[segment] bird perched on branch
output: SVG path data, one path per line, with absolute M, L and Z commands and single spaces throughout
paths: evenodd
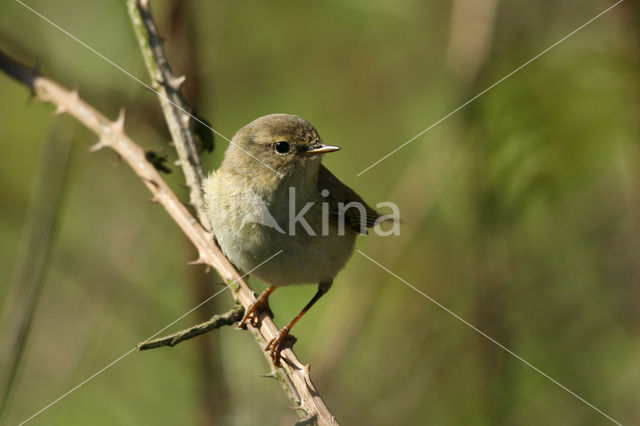
M 367 234 L 367 228 L 388 218 L 379 214 L 321 164 L 323 154 L 339 150 L 339 147 L 324 144 L 314 127 L 302 118 L 286 114 L 273 114 L 258 118 L 238 131 L 226 151 L 221 167 L 207 178 L 203 185 L 207 213 L 217 240 L 223 252 L 240 271 L 251 273 L 270 285 L 247 311 L 240 324 L 257 323 L 261 310 L 268 309 L 268 297 L 277 287 L 298 284 L 319 283 L 317 293 L 302 310 L 266 347 L 275 363 L 279 361 L 281 348 L 292 327 L 330 288 L 335 277 L 344 266 L 352 254 L 357 234 Z

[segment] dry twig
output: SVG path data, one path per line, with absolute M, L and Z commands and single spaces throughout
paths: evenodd
M 230 285 L 235 299 L 246 309 L 255 301 L 255 294 L 214 242 L 213 234 L 207 232 L 180 201 L 153 166 L 146 160 L 144 150 L 124 133 L 124 110 L 115 121 L 111 121 L 79 97 L 77 91 L 70 91 L 57 83 L 40 75 L 36 71 L 18 63 L 0 51 L 0 69 L 29 87 L 37 100 L 53 103 L 56 107 L 56 113 L 68 113 L 99 136 L 99 141 L 90 149 L 94 151 L 107 147 L 117 152 L 139 177 L 153 195 L 153 200 L 161 204 L 195 246 L 200 254 L 197 263 L 209 265 L 217 270 L 221 277 Z M 291 348 L 287 347 L 282 350 L 282 359 L 279 366 L 285 374 L 276 374 L 289 397 L 299 402 L 298 409 L 302 410 L 319 425 L 333 425 L 337 423 L 312 383 L 309 372 L 309 366 L 301 363 Z M 248 327 L 261 347 L 277 335 L 278 329 L 269 315 L 262 313 L 258 328 Z M 281 371 L 274 367 L 274 371 Z
M 204 176 L 191 123 L 192 118 L 189 112 L 191 108 L 183 97 L 180 89 L 185 80 L 184 76 L 177 77 L 173 74 L 162 45 L 162 41 L 150 11 L 149 2 L 145 0 L 127 0 L 128 11 L 139 43 L 144 61 L 152 80 L 151 86 L 156 90 L 168 127 L 174 143 L 190 194 L 190 203 L 195 210 L 198 218 L 205 229 L 210 230 L 210 225 L 203 207 L 204 203 L 201 186 Z
M 168 346 L 174 346 L 184 341 L 206 333 L 212 330 L 225 326 L 232 325 L 241 320 L 245 311 L 242 306 L 236 306 L 226 313 L 215 315 L 209 320 L 173 334 L 139 343 L 137 346 L 138 350 L 145 350 Z
M 151 79 L 151 84 L 157 92 L 158 98 L 173 141 L 185 179 L 183 186 L 189 190 L 190 205 L 204 228 L 210 231 L 210 225 L 203 208 L 202 183 L 204 176 L 200 161 L 194 129 L 194 125 L 186 111 L 192 111 L 182 94 L 181 85 L 185 79 L 175 77 L 163 48 L 163 41 L 160 36 L 149 7 L 149 2 L 127 1 L 127 7 L 132 25 L 147 69 Z M 202 374 L 198 375 L 202 389 L 201 400 L 208 417 L 207 423 L 216 424 L 228 409 L 228 390 L 223 380 L 219 380 L 224 373 L 220 351 L 213 348 L 220 348 L 219 340 L 221 336 L 211 336 L 208 340 L 199 342 Z M 206 299 L 211 289 L 212 277 L 205 275 L 200 271 L 193 270 L 192 277 L 196 300 Z M 201 321 L 206 321 L 216 310 L 215 305 L 220 306 L 221 301 L 215 299 L 200 308 L 198 312 Z M 178 1 L 172 4 L 179 12 L 184 12 L 188 6 Z M 158 346 L 138 345 L 139 349 L 150 349 Z M 187 333 L 192 327 L 179 333 Z M 217 381 L 212 381 L 215 373 Z

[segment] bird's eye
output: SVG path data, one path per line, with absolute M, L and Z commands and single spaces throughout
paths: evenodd
M 275 143 L 275 149 L 278 153 L 283 154 L 287 154 L 290 150 L 290 145 L 288 142 L 284 141 L 280 141 Z

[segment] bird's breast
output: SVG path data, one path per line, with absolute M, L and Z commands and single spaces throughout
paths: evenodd
M 322 205 L 309 192 L 294 190 L 293 199 L 288 186 L 273 188 L 257 188 L 250 182 L 239 183 L 219 175 L 211 175 L 204 184 L 207 213 L 218 242 L 226 256 L 243 272 L 252 274 L 273 285 L 284 285 L 321 282 L 332 280 L 352 254 L 356 234 L 349 231 L 340 236 L 336 227 L 322 224 L 329 218 L 324 217 Z

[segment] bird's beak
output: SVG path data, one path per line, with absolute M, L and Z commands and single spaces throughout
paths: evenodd
M 318 143 L 319 144 L 315 144 L 312 148 L 307 150 L 305 154 L 311 155 L 322 154 L 330 152 L 337 151 L 341 149 L 340 147 Z

